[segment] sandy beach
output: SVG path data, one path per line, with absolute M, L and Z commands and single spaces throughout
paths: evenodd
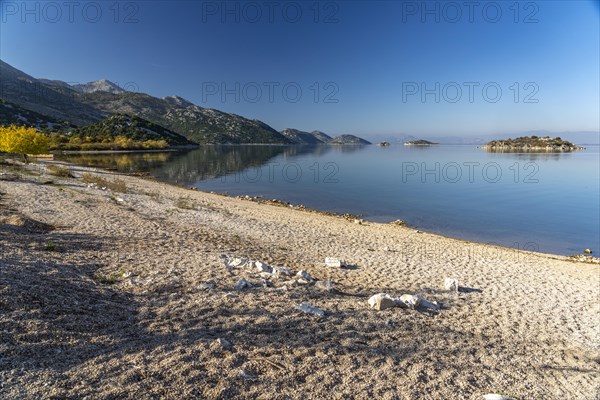
M 515 399 L 600 399 L 600 265 L 558 256 L 513 250 L 443 237 L 396 225 L 349 221 L 343 218 L 185 189 L 146 179 L 70 165 L 71 177 L 52 176 L 46 166 L 57 162 L 42 162 L 24 167 L 0 165 L 0 397 L 13 399 L 64 398 L 178 398 L 319 399 L 327 398 L 426 399 L 481 399 L 485 393 L 500 393 Z M 290 277 L 266 277 L 245 268 L 226 270 L 222 255 L 246 258 L 311 274 L 313 280 L 303 284 Z M 381 292 L 395 296 L 418 293 L 442 307 L 436 311 L 395 308 L 379 311 L 369 308 L 368 297 Z M 124 194 L 82 181 L 84 173 L 121 184 Z M 324 316 L 307 315 L 296 308 L 303 301 L 324 311 Z M 339 257 L 349 263 L 347 268 L 325 267 L 324 257 Z M 457 278 L 462 288 L 456 293 L 444 290 L 444 278 Z M 254 287 L 234 290 L 241 277 Z M 331 280 L 333 291 L 315 282 Z

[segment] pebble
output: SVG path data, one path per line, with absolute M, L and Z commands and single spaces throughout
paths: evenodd
M 458 280 L 453 278 L 446 278 L 444 281 L 444 288 L 449 291 L 456 292 L 458 292 L 459 287 Z
M 199 285 L 199 289 L 204 290 L 211 290 L 215 288 L 215 284 L 212 282 L 206 282 Z
M 294 273 L 291 270 L 285 267 L 273 267 L 273 274 L 289 276 L 290 276 Z
M 237 282 L 234 287 L 234 289 L 239 290 L 246 289 L 244 288 L 249 288 L 253 287 L 252 283 L 243 278 L 240 278 Z
M 312 281 L 312 278 L 310 274 L 304 270 L 301 270 L 297 272 L 296 276 L 301 279 L 303 279 L 306 281 Z
M 486 400 L 513 400 L 513 399 L 503 395 L 497 394 L 487 394 L 482 397 Z
M 304 302 L 297 306 L 296 307 L 296 308 L 306 314 L 312 315 L 323 316 L 324 316 L 325 312 L 324 311 L 305 302 Z
M 263 272 L 272 273 L 273 269 L 268 265 L 264 263 L 256 260 L 254 264 L 255 266 L 259 272 Z
M 398 305 L 397 300 L 393 298 L 387 294 L 383 293 L 379 293 L 374 295 L 369 298 L 368 303 L 370 307 L 376 310 L 384 310 L 390 308 L 397 307 Z
M 340 268 L 344 266 L 345 266 L 345 262 L 337 258 L 333 257 L 326 257 L 325 260 L 325 265 L 328 267 Z
M 402 307 L 409 308 L 413 308 L 413 309 L 419 306 L 420 302 L 420 297 L 414 295 L 408 294 L 403 294 L 400 298 L 400 306 Z
M 324 281 L 318 281 L 315 283 L 315 287 L 320 290 L 326 291 L 327 292 L 331 292 L 333 289 L 333 284 L 330 280 L 326 280 Z
M 232 350 L 233 347 L 231 343 L 227 340 L 222 338 L 219 338 L 212 342 L 212 343 L 210 347 L 214 350 L 220 349 L 227 350 Z

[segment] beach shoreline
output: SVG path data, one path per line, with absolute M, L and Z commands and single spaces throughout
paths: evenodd
M 600 297 L 600 266 L 557 255 L 530 252 L 445 237 L 401 226 L 344 218 L 277 204 L 268 204 L 194 190 L 135 176 L 58 162 L 45 162 L 17 171 L 0 165 L 0 183 L 1 307 L 0 324 L 5 336 L 3 371 L 7 383 L 0 387 L 0 393 L 8 397 L 91 395 L 101 398 L 151 395 L 169 398 L 184 396 L 257 398 L 321 398 L 334 391 L 343 397 L 475 399 L 486 393 L 507 393 L 516 398 L 593 399 L 600 384 Z M 305 284 L 261 276 L 255 271 L 225 270 L 222 254 L 308 272 L 315 280 Z M 368 307 L 367 298 L 382 291 L 393 296 L 416 293 L 442 305 L 436 313 L 399 309 L 377 311 Z M 84 174 L 124 183 L 124 194 L 81 181 Z M 325 311 L 325 317 L 310 317 L 295 308 L 304 301 Z M 47 164 L 67 166 L 74 177 L 51 177 Z M 349 268 L 331 268 L 323 265 L 324 257 L 344 258 Z M 463 290 L 454 293 L 443 290 L 444 278 L 457 278 Z M 233 289 L 241 277 L 252 283 L 251 289 Z M 36 232 L 29 220 L 52 228 L 46 232 Z M 334 290 L 322 290 L 316 281 L 332 282 Z M 108 378 L 112 385 L 99 385 Z

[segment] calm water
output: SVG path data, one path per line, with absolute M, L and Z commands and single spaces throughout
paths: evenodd
M 466 239 L 524 249 L 563 254 L 581 253 L 587 247 L 600 254 L 600 155 L 598 146 L 590 146 L 584 151 L 563 154 L 517 153 L 489 153 L 472 146 L 442 146 L 418 147 L 395 145 L 389 147 L 367 146 L 359 147 L 337 146 L 254 146 L 206 146 L 187 152 L 104 155 L 62 156 L 65 160 L 86 165 L 116 168 L 121 171 L 145 171 L 162 181 L 196 187 L 202 190 L 275 198 L 321 210 L 361 214 L 368 220 L 384 222 L 400 219 L 423 230 Z

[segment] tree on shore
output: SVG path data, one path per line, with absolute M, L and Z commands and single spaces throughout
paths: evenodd
M 0 127 L 0 152 L 19 154 L 23 155 L 26 165 L 28 161 L 27 155 L 30 154 L 34 155 L 47 153 L 50 139 L 45 134 L 39 133 L 35 128 L 22 126 L 10 125 L 12 126 Z

